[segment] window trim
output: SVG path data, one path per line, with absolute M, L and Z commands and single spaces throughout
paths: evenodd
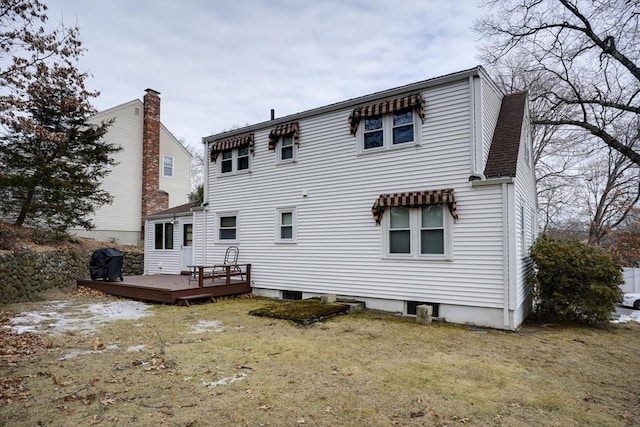
M 154 233 L 153 238 L 154 246 L 154 250 L 161 251 L 166 251 L 173 250 L 175 246 L 174 226 L 173 222 L 170 221 L 166 222 L 154 222 Z M 158 246 L 158 226 L 160 226 L 160 237 L 162 241 L 162 246 L 160 249 Z M 167 237 L 171 235 L 171 244 L 167 246 Z
M 240 239 L 240 217 L 238 211 L 227 211 L 225 212 L 221 212 L 216 214 L 216 233 L 215 237 L 214 242 L 219 243 L 225 244 L 230 243 L 238 243 Z M 235 217 L 235 239 L 221 239 L 220 235 L 222 219 L 227 217 Z
M 297 244 L 297 211 L 296 207 L 284 207 L 282 208 L 277 208 L 275 212 L 275 219 L 274 223 L 275 225 L 274 234 L 275 242 L 282 244 Z M 282 223 L 282 213 L 292 213 L 292 239 L 285 239 L 281 237 Z
M 162 176 L 165 178 L 173 178 L 174 176 L 174 172 L 175 164 L 174 157 L 169 155 L 163 155 L 162 170 Z M 171 163 L 171 174 L 169 175 L 165 174 L 166 170 L 165 169 L 166 165 L 165 163 L 167 159 L 170 159 Z
M 371 148 L 364 148 L 364 139 L 366 124 L 366 120 L 371 119 L 377 116 L 362 118 L 362 122 L 356 131 L 357 155 L 365 155 L 382 152 L 408 148 L 409 147 L 416 147 L 421 145 L 421 120 L 420 115 L 413 109 L 409 111 L 405 110 L 392 112 L 380 115 L 382 119 L 383 145 L 379 147 Z M 413 141 L 396 144 L 393 143 L 393 132 L 394 126 L 393 119 L 395 114 L 407 113 L 411 111 L 413 120 L 412 124 L 413 128 Z
M 276 165 L 296 163 L 298 159 L 298 145 L 295 141 L 294 134 L 287 134 L 278 137 L 275 145 L 276 157 Z M 291 142 L 289 146 L 292 150 L 292 157 L 287 159 L 283 159 L 282 156 L 283 142 L 285 138 L 289 138 Z
M 217 174 L 218 177 L 222 177 L 245 174 L 251 172 L 253 163 L 250 147 L 246 146 L 242 146 L 220 151 L 220 160 L 219 164 L 216 168 Z M 238 170 L 238 164 L 240 157 L 247 157 L 248 168 L 244 169 Z M 231 170 L 228 172 L 222 172 L 222 166 L 225 161 L 231 161 Z M 244 156 L 239 156 L 239 150 L 243 148 L 247 148 L 247 154 Z M 224 159 L 225 153 L 231 152 L 231 157 Z
M 382 239 L 381 252 L 381 258 L 388 260 L 431 261 L 453 261 L 453 217 L 449 214 L 445 203 L 434 203 L 417 206 L 395 206 L 409 209 L 410 251 L 408 254 L 394 254 L 390 252 L 390 212 L 382 217 L 381 226 Z M 422 207 L 431 205 L 440 205 L 442 210 L 443 226 L 444 254 L 424 254 L 420 253 L 421 236 L 421 224 Z

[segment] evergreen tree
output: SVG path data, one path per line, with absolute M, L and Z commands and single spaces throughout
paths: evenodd
M 121 148 L 101 141 L 111 122 L 89 125 L 86 120 L 96 112 L 89 101 L 99 93 L 86 90 L 84 83 L 89 74 L 79 72 L 75 65 L 80 51 L 59 56 L 33 63 L 23 87 L 16 87 L 2 98 L 3 125 L 0 137 L 0 213 L 5 218 L 10 218 L 17 225 L 27 224 L 48 227 L 61 232 L 73 226 L 91 228 L 92 224 L 87 216 L 98 206 L 110 202 L 111 196 L 100 188 L 100 182 L 114 164 L 112 156 Z M 79 40 L 75 39 L 73 45 L 78 47 Z

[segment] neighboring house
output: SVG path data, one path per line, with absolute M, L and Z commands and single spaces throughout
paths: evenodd
M 96 227 L 92 230 L 72 229 L 71 233 L 101 241 L 108 241 L 136 245 L 142 244 L 143 227 L 146 216 L 187 202 L 190 190 L 191 154 L 166 128 L 160 121 L 160 101 L 159 92 L 147 88 L 143 102 L 137 99 L 98 113 L 89 120 L 90 124 L 112 119 L 116 119 L 103 139 L 124 148 L 114 156 L 117 164 L 103 180 L 102 187 L 113 196 L 113 203 L 98 208 L 92 218 Z
M 186 270 L 188 266 L 193 264 L 194 226 L 199 226 L 198 232 L 202 235 L 201 223 L 197 220 L 202 218 L 202 209 L 200 201 L 188 203 L 148 216 L 145 226 L 146 233 L 145 238 L 144 274 L 177 274 Z
M 504 95 L 483 69 L 479 67 L 403 86 L 204 138 L 210 157 L 205 184 L 205 207 L 199 220 L 204 233 L 196 233 L 194 263 L 201 264 L 220 262 L 228 245 L 239 246 L 241 263 L 251 263 L 253 292 L 261 296 L 296 299 L 331 294 L 358 299 L 371 308 L 415 314 L 417 304 L 432 304 L 435 316 L 451 322 L 507 329 L 517 329 L 531 309 L 531 290 L 525 280 L 533 265 L 528 252 L 536 236 L 536 193 L 526 92 Z

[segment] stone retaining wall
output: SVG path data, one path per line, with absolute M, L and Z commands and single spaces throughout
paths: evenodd
M 27 250 L 16 252 L 0 251 L 0 303 L 5 303 L 32 300 L 38 292 L 53 288 L 59 288 L 64 289 L 75 285 L 77 278 L 90 278 L 89 269 L 89 263 L 92 252 L 63 249 L 52 249 L 54 250 L 34 252 Z M 143 274 L 144 258 L 144 252 L 123 252 L 124 258 L 123 276 Z

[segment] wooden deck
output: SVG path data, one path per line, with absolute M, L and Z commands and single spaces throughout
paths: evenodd
M 92 288 L 113 295 L 148 301 L 168 303 L 183 303 L 189 306 L 189 301 L 195 299 L 214 298 L 251 292 L 250 264 L 242 265 L 247 269 L 242 278 L 238 275 L 207 276 L 194 280 L 188 275 L 159 275 L 125 276 L 123 281 L 110 281 L 83 279 L 77 279 L 77 285 Z

